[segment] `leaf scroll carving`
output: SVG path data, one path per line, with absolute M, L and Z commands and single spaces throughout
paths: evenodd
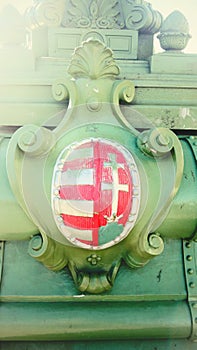
M 124 21 L 121 17 L 120 5 L 118 0 L 70 0 L 63 19 L 61 24 L 66 27 L 87 28 L 89 27 L 94 28 L 105 29 L 122 28 L 124 25 Z

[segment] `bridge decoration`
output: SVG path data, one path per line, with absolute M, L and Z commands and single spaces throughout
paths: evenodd
M 46 26 L 51 27 L 60 25 L 67 28 L 74 28 L 111 29 L 120 29 L 124 28 L 129 29 L 138 30 L 142 33 L 151 34 L 156 33 L 159 29 L 162 23 L 162 16 L 160 12 L 153 9 L 151 4 L 143 0 L 138 1 L 132 0 L 88 0 L 84 1 L 76 0 L 68 0 L 65 8 L 65 0 L 58 0 L 54 2 L 50 0 L 37 0 L 26 12 L 26 16 L 27 22 L 31 28 Z
M 132 268 L 142 267 L 163 251 L 165 234 L 160 229 L 168 214 L 174 198 L 181 185 L 184 163 L 181 143 L 173 132 L 164 128 L 157 128 L 141 131 L 135 129 L 129 118 L 124 115 L 120 107 L 120 101 L 131 103 L 135 94 L 134 84 L 128 80 L 118 80 L 119 69 L 113 57 L 113 52 L 98 40 L 88 40 L 75 50 L 68 71 L 71 78 L 57 80 L 53 86 L 53 97 L 61 103 L 65 100 L 69 101 L 67 111 L 57 127 L 52 130 L 34 125 L 26 125 L 18 129 L 13 135 L 8 147 L 7 158 L 7 168 L 10 185 L 20 206 L 37 229 L 29 242 L 29 254 L 50 269 L 57 271 L 68 266 L 78 289 L 84 293 L 103 293 L 112 287 L 122 259 Z M 182 238 L 194 237 L 193 231 L 186 234 Z

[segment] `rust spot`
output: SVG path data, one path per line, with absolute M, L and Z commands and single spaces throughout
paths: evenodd
M 194 172 L 191 170 L 191 173 L 194 183 L 196 179 L 195 178 Z
M 161 280 L 162 269 L 161 269 L 158 274 L 157 277 L 157 281 L 160 282 Z

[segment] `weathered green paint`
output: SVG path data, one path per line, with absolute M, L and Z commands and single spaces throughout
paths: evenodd
M 181 350 L 187 349 L 188 350 L 196 350 L 196 343 L 193 343 L 188 340 L 176 340 L 172 339 L 164 340 L 158 340 L 152 339 L 150 340 L 146 339 L 142 340 L 117 340 L 103 341 L 95 340 L 94 342 L 88 341 L 78 341 L 72 342 L 70 341 L 66 342 L 60 341 L 52 342 L 54 341 L 47 342 L 41 341 L 43 342 L 37 341 L 36 343 L 32 341 L 30 342 L 19 341 L 15 342 L 2 342 L 3 349 L 14 350 L 26 350 L 27 346 L 31 350 L 35 349 L 35 345 L 38 349 L 49 350 L 65 350 L 65 344 L 67 348 L 71 350 L 100 350 L 101 348 L 105 350 L 111 348 L 111 349 L 120 350 L 134 349 L 151 350 L 155 349 L 164 350 L 170 350 L 174 348 Z
M 174 300 L 181 301 L 186 298 L 186 289 L 184 275 L 184 269 L 181 252 L 182 246 L 181 241 L 177 240 L 169 240 L 169 242 L 161 255 L 157 257 L 141 269 L 132 269 L 123 264 L 116 278 L 116 282 L 112 289 L 100 295 L 83 294 L 76 288 L 67 268 L 55 273 L 45 268 L 41 263 L 35 262 L 27 252 L 28 248 L 28 241 L 21 242 L 9 241 L 5 243 L 4 256 L 4 270 L 5 274 L 2 275 L 1 296 L 1 301 L 31 301 L 35 300 L 59 302 L 75 301 L 78 302 L 89 301 L 134 301 L 156 301 Z M 27 265 L 27 269 L 22 269 L 21 264 Z M 24 282 L 18 284 L 18 280 Z M 14 264 L 12 258 L 15 257 Z M 176 260 L 176 264 L 172 263 Z
M 120 307 L 118 303 L 114 303 L 110 302 L 103 305 L 97 302 L 88 305 L 83 303 L 78 304 L 70 302 L 69 304 L 55 303 L 45 303 L 45 305 L 37 303 L 36 308 L 34 303 L 16 303 L 8 304 L 4 303 L 1 308 L 1 313 L 3 320 L 1 327 L 3 334 L 2 339 L 29 340 L 95 340 L 102 339 L 106 340 L 110 338 L 116 339 L 143 338 L 152 339 L 157 333 L 157 338 L 177 337 L 186 338 L 190 336 L 190 314 L 186 302 L 178 303 L 174 301 L 167 301 L 161 304 L 156 302 L 153 305 L 147 301 L 145 306 L 143 302 L 135 302 L 134 304 L 125 302 Z M 30 322 L 31 326 L 26 322 L 31 314 Z M 10 326 L 12 329 L 12 336 L 10 336 Z M 159 312 L 159 323 L 156 316 Z M 111 320 L 107 317 L 110 312 Z M 46 327 L 46 314 L 47 316 L 47 330 Z
M 181 53 L 190 37 L 188 25 L 184 16 L 176 11 L 163 22 L 160 14 L 144 1 L 91 1 L 68 1 L 66 8 L 64 1 L 39 0 L 26 12 L 25 19 L 13 7 L 8 7 L 0 19 L 1 36 L 0 63 L 0 120 L 1 124 L 0 161 L 0 229 L 1 249 L 0 262 L 1 280 L 0 337 L 4 349 L 23 349 L 24 344 L 28 347 L 60 349 L 66 347 L 73 349 L 108 347 L 114 348 L 172 349 L 172 347 L 194 349 L 196 337 L 197 271 L 196 261 L 197 191 L 196 182 L 197 78 L 196 56 Z M 147 192 L 140 208 L 140 218 L 126 239 L 112 247 L 98 251 L 76 248 L 60 235 L 54 223 L 50 201 L 53 168 L 60 152 L 65 146 L 84 139 L 93 137 L 105 139 L 120 143 L 132 153 L 140 170 L 143 196 Z M 165 52 L 153 55 L 153 36 L 160 31 L 158 37 Z M 179 129 L 179 138 L 168 129 Z M 3 340 L 26 340 L 23 344 Z M 25 25 L 29 27 L 27 40 Z M 75 56 L 70 57 L 76 47 Z
M 161 256 L 157 257 L 157 262 L 153 261 L 143 269 L 131 271 L 128 267 L 123 266 L 112 290 L 102 295 L 97 296 L 81 294 L 74 286 L 73 282 L 67 270 L 58 273 L 50 272 L 41 264 L 35 263 L 27 253 L 28 242 L 6 242 L 4 257 L 4 272 L 1 293 L 1 300 L 5 306 L 1 311 L 8 323 L 2 318 L 1 330 L 0 334 L 2 338 L 6 337 L 6 332 L 10 332 L 9 322 L 14 321 L 15 337 L 21 337 L 20 330 L 23 326 L 23 339 L 31 335 L 32 339 L 59 339 L 96 339 L 95 334 L 87 335 L 86 321 L 87 315 L 91 312 L 93 319 L 89 319 L 89 330 L 93 322 L 95 333 L 98 326 L 99 338 L 110 339 L 110 331 L 115 339 L 121 339 L 141 337 L 150 337 L 151 332 L 153 338 L 154 328 L 159 323 L 160 332 L 158 329 L 157 337 L 177 337 L 186 338 L 190 332 L 190 315 L 184 300 L 186 294 L 184 276 L 184 269 L 181 254 L 181 242 L 176 240 L 170 242 Z M 25 326 L 27 319 L 24 315 L 23 304 L 31 317 Z M 47 327 L 41 327 L 46 318 L 47 311 Z M 70 330 L 69 325 L 72 329 L 72 336 L 69 331 L 65 333 L 66 328 Z M 49 327 L 54 328 L 51 337 Z M 21 264 L 25 265 L 27 269 L 21 269 Z M 161 309 L 158 321 L 158 307 Z M 173 313 L 169 320 L 169 312 Z M 101 317 L 99 322 L 97 312 Z M 14 265 L 12 257 L 15 257 Z M 19 285 L 18 280 L 23 281 Z M 144 326 L 146 330 L 146 336 L 144 332 Z M 25 324 L 21 323 L 24 318 Z

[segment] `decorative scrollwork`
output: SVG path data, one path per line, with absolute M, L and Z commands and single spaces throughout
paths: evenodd
M 160 28 L 162 23 L 162 15 L 157 11 L 153 10 L 151 5 L 148 3 L 144 1 L 128 1 L 129 6 L 128 7 L 128 12 L 126 13 L 130 13 L 125 17 L 125 24 L 127 29 L 139 30 L 140 32 L 153 34 L 157 32 Z
M 168 199 L 162 203 L 161 209 L 153 216 L 152 220 L 151 227 L 154 228 L 159 226 L 159 222 L 161 223 L 164 218 L 169 207 L 180 186 L 182 178 L 184 165 L 183 152 L 181 144 L 179 140 L 175 134 L 171 130 L 164 128 L 159 128 L 148 131 L 145 131 L 139 135 L 137 143 L 142 152 L 155 158 L 164 157 L 171 152 L 175 154 L 173 156 L 176 160 L 176 164 L 175 173 L 173 181 L 173 184 L 170 189 Z
M 119 259 L 117 262 L 112 265 L 109 271 L 95 272 L 88 273 L 88 271 L 82 271 L 78 270 L 76 265 L 71 261 L 69 263 L 69 268 L 72 274 L 75 283 L 77 288 L 82 292 L 94 294 L 102 293 L 111 289 L 112 287 L 121 262 Z
M 65 253 L 65 247 L 62 245 L 53 240 L 46 236 L 47 235 L 43 233 L 32 237 L 30 241 L 28 251 L 30 255 L 38 261 L 42 262 L 47 268 L 54 271 L 58 271 L 65 267 L 67 264 L 67 259 Z
M 62 101 L 67 99 L 69 95 L 67 88 L 67 82 L 59 81 L 58 81 L 54 83 L 52 87 L 52 91 L 53 97 L 54 97 L 56 101 Z
M 48 26 L 50 27 L 60 25 L 63 15 L 63 13 L 65 5 L 63 0 L 54 1 L 50 0 L 44 0 L 42 1 L 36 1 L 33 7 L 29 8 L 26 13 L 26 20 L 29 27 L 32 28 L 40 27 L 44 26 Z
M 152 258 L 159 255 L 163 252 L 164 248 L 164 242 L 162 238 L 159 234 L 155 233 L 150 233 L 146 230 L 144 230 L 146 231 L 141 233 L 137 244 L 134 242 L 130 251 L 128 250 L 124 256 L 124 260 L 129 267 L 134 268 L 138 268 L 142 267 L 148 263 Z
M 155 157 L 164 155 L 171 151 L 171 150 L 173 146 L 172 135 L 174 135 L 170 133 L 168 129 L 162 128 L 158 128 L 153 130 L 143 132 L 140 136 L 138 140 L 138 144 L 141 150 L 145 153 L 151 155 Z
M 21 128 L 20 127 L 19 134 L 18 145 L 21 150 L 25 153 L 29 154 L 29 156 L 33 156 L 34 157 L 38 156 L 43 155 L 49 152 L 54 145 L 54 141 L 55 142 L 53 133 L 49 130 L 43 127 L 36 126 L 29 124 L 31 125 L 26 125 Z
M 113 95 L 113 109 L 117 119 L 118 119 L 121 124 L 132 131 L 132 133 L 138 135 L 138 133 L 127 120 L 120 110 L 120 106 L 119 104 L 120 100 L 124 101 L 128 103 L 131 103 L 134 97 L 135 93 L 135 87 L 133 83 L 130 81 L 127 80 L 116 83 L 114 88 Z

